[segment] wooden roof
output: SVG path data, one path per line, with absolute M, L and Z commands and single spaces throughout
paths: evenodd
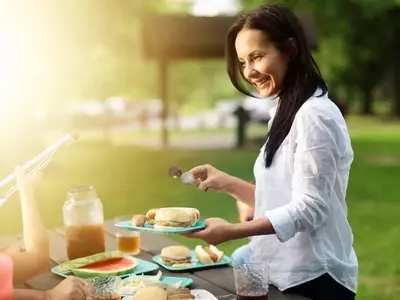
M 189 15 L 159 14 L 150 14 L 142 18 L 142 35 L 145 57 L 153 59 L 194 59 L 219 58 L 224 56 L 225 48 L 225 36 L 229 28 L 236 21 L 236 16 L 198 17 Z M 302 14 L 298 14 L 305 30 L 308 41 L 311 49 L 315 50 L 317 46 L 315 30 L 312 18 L 308 15 Z

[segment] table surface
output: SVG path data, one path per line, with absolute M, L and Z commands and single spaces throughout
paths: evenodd
M 233 270 L 230 266 L 206 269 L 199 270 L 188 272 L 171 272 L 160 266 L 163 275 L 170 276 L 178 276 L 189 277 L 193 279 L 193 283 L 190 289 L 204 289 L 210 292 L 219 299 L 224 299 L 229 300 L 234 299 L 235 289 L 233 275 Z M 178 245 L 180 244 L 162 235 L 147 233 L 141 233 L 141 253 L 136 257 L 151 261 L 153 256 L 159 254 L 162 248 L 171 245 Z M 63 228 L 58 228 L 47 231 L 50 243 L 50 261 L 52 267 L 67 261 L 65 234 Z M 41 290 L 47 290 L 53 288 L 65 278 L 52 273 L 49 269 L 49 272 L 38 275 L 15 287 Z M 111 220 L 105 222 L 106 238 L 106 246 L 107 250 L 113 250 L 117 249 L 117 245 L 115 235 L 118 229 L 114 226 L 114 222 Z M 0 237 L 0 252 L 7 248 L 14 247 L 18 248 L 22 245 L 22 240 L 21 236 L 7 236 L 5 237 Z M 272 286 L 269 292 L 269 300 L 306 300 L 306 298 L 295 295 L 284 294 Z

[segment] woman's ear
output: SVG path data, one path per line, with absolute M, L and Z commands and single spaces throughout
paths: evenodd
M 289 38 L 287 41 L 287 45 L 289 60 L 290 61 L 295 57 L 297 56 L 298 52 L 298 45 L 297 41 L 293 38 Z

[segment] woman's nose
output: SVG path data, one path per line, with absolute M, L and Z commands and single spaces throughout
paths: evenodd
M 243 71 L 243 74 L 246 80 L 248 80 L 252 78 L 256 72 L 256 71 L 253 66 L 252 64 L 248 64 Z

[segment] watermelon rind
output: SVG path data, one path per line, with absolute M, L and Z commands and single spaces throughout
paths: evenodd
M 81 268 L 71 269 L 71 272 L 76 276 L 82 278 L 104 277 L 111 276 L 119 276 L 131 273 L 135 268 L 137 266 L 137 262 L 135 258 L 133 257 L 124 257 L 124 259 L 128 259 L 133 263 L 129 266 L 112 271 L 113 270 L 105 271 L 96 270 Z
M 105 252 L 99 253 L 85 257 L 80 258 L 68 261 L 63 263 L 58 266 L 60 272 L 67 272 L 80 267 L 86 265 L 105 259 L 110 258 L 124 257 L 123 253 L 119 251 L 109 251 Z

